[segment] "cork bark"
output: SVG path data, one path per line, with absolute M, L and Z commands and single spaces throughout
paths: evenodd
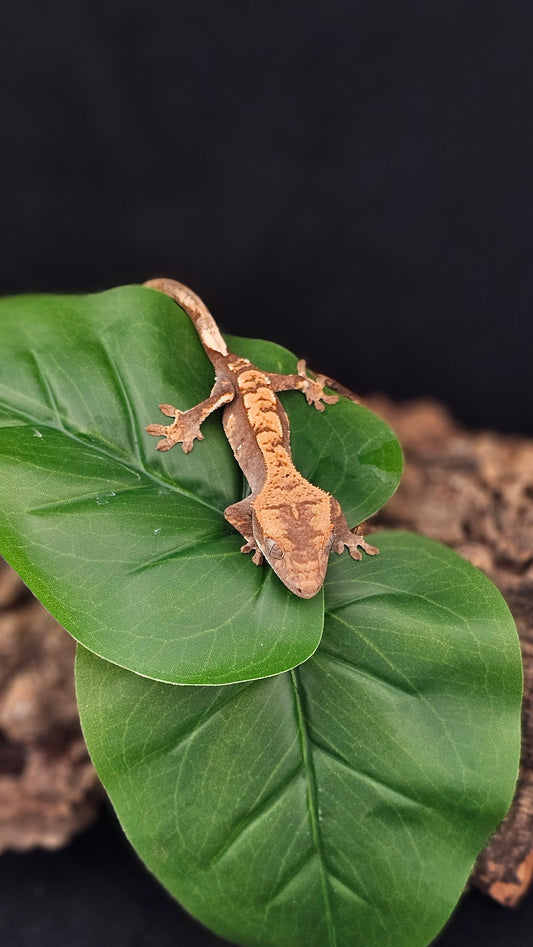
M 392 425 L 404 447 L 407 466 L 398 492 L 370 525 L 406 528 L 448 544 L 484 571 L 503 592 L 518 625 L 525 666 L 522 761 L 518 789 L 510 812 L 478 861 L 471 881 L 503 904 L 516 905 L 533 880 L 533 440 L 484 432 L 468 432 L 461 429 L 441 406 L 426 401 L 398 406 L 378 396 L 365 402 Z M 76 710 L 73 679 L 74 644 L 67 634 L 29 594 L 12 571 L 0 561 L 0 850 L 63 845 L 96 815 L 99 786 L 83 745 Z
M 73 668 L 75 647 L 74 642 L 41 605 L 33 598 L 13 571 L 0 559 L 0 852 L 8 850 L 23 851 L 37 846 L 56 848 L 66 844 L 75 833 L 86 826 L 95 817 L 102 792 L 88 757 L 80 729 L 74 690 Z

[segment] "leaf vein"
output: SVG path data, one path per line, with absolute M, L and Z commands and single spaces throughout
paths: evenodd
M 301 774 L 303 770 L 303 762 L 301 759 L 297 766 L 289 776 L 285 777 L 284 781 L 278 786 L 240 821 L 234 829 L 218 852 L 213 856 L 209 864 L 209 869 L 221 860 L 246 832 L 255 823 L 269 813 L 284 796 L 288 788 Z
M 139 477 L 144 477 L 158 486 L 187 497 L 215 512 L 219 516 L 223 516 L 223 511 L 200 496 L 171 480 L 166 480 L 157 476 L 144 467 L 140 469 L 134 464 L 116 456 L 113 452 L 105 447 L 91 436 L 83 438 L 58 422 L 58 426 L 37 419 L 24 412 L 15 409 L 7 403 L 0 400 L 0 408 L 6 411 L 9 415 L 19 418 L 32 427 L 37 425 L 41 428 L 61 433 L 77 444 L 86 449 L 88 448 L 101 456 L 111 460 L 129 472 Z
M 300 740 L 303 763 L 306 772 L 308 787 L 308 812 L 311 836 L 319 861 L 320 880 L 323 899 L 330 947 L 337 947 L 337 939 L 333 916 L 331 893 L 324 856 L 323 843 L 321 835 L 318 807 L 318 789 L 311 749 L 308 729 L 305 717 L 303 685 L 299 677 L 298 668 L 289 672 L 293 688 L 297 721 Z

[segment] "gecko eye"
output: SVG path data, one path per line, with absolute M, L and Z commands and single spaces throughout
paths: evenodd
M 277 559 L 282 559 L 284 556 L 284 552 L 279 545 L 272 540 L 266 540 L 266 546 L 267 554 L 270 558 Z

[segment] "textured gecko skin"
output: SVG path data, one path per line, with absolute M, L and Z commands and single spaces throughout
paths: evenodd
M 184 413 L 168 404 L 160 405 L 161 412 L 175 420 L 169 425 L 151 424 L 146 429 L 149 434 L 163 437 L 157 445 L 157 450 L 167 450 L 179 442 L 186 454 L 191 450 L 195 439 L 202 439 L 201 424 L 217 407 L 224 406 L 223 426 L 230 445 L 251 489 L 251 495 L 225 509 L 224 516 L 245 538 L 242 553 L 254 552 L 253 562 L 259 566 L 265 558 L 280 579 L 294 594 L 311 599 L 323 586 L 330 550 L 341 553 L 346 545 L 353 559 L 361 559 L 360 548 L 372 555 L 379 550 L 365 542 L 363 534 L 349 528 L 338 501 L 328 493 L 306 480 L 296 469 L 291 458 L 288 417 L 275 393 L 282 390 L 296 389 L 303 392 L 308 402 L 323 412 L 325 403 L 332 404 L 338 400 L 336 396 L 324 394 L 324 377 L 308 378 L 303 360 L 298 363 L 298 374 L 286 375 L 264 372 L 247 360 L 229 352 L 213 318 L 201 300 L 188 288 L 171 279 L 157 279 L 144 283 L 147 287 L 162 291 L 178 303 L 191 319 L 198 333 L 201 343 L 215 370 L 215 382 L 209 398 Z

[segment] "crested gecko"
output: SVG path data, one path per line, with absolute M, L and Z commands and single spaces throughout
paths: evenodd
M 162 278 L 148 281 L 143 285 L 163 292 L 179 304 L 193 322 L 202 345 L 215 370 L 215 383 L 208 398 L 189 410 L 183 412 L 168 404 L 159 405 L 162 413 L 174 419 L 170 425 L 151 424 L 145 428 L 149 434 L 163 437 L 156 446 L 163 452 L 180 442 L 185 453 L 192 451 L 194 439 L 202 440 L 201 424 L 216 409 L 224 405 L 223 427 L 236 459 L 250 486 L 251 495 L 227 507 L 224 512 L 225 519 L 246 539 L 241 552 L 254 552 L 253 561 L 258 566 L 265 559 L 289 590 L 303 598 L 312 598 L 323 586 L 330 550 L 340 554 L 346 545 L 353 559 L 362 559 L 361 549 L 373 556 L 377 551 L 356 528 L 350 530 L 339 503 L 333 496 L 308 481 L 296 470 L 291 457 L 288 418 L 275 392 L 292 389 L 301 390 L 309 403 L 321 412 L 325 404 L 334 404 L 339 398 L 324 393 L 325 376 L 308 377 L 304 360 L 297 363 L 297 374 L 285 375 L 262 371 L 246 359 L 229 352 L 214 319 L 200 298 L 184 285 L 170 279 Z

